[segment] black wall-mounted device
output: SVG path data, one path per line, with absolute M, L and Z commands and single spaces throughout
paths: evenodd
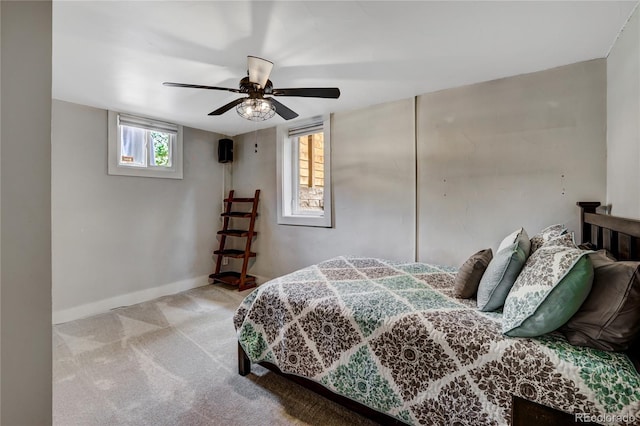
M 233 140 L 229 139 L 220 139 L 218 145 L 218 163 L 227 163 L 233 161 Z

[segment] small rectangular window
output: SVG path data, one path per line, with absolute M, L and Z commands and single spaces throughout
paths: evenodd
M 316 119 L 299 123 L 293 126 L 282 126 L 278 128 L 278 223 L 283 224 L 328 227 L 332 227 L 330 181 L 330 137 L 329 120 Z
M 181 126 L 156 120 L 124 114 L 120 114 L 109 111 L 109 162 L 108 173 L 114 175 L 140 176 L 182 179 L 182 131 Z

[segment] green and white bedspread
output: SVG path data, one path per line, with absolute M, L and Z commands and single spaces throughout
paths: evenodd
M 570 413 L 597 416 L 600 423 L 640 424 L 640 376 L 625 355 L 570 346 L 562 336 L 554 334 L 536 339 L 510 338 L 501 334 L 501 314 L 483 313 L 475 309 L 475 302 L 452 298 L 452 287 L 455 269 L 419 263 L 402 263 L 370 258 L 352 258 L 338 257 L 273 280 L 264 284 L 246 297 L 234 316 L 239 342 L 253 363 L 268 361 L 285 372 L 309 378 L 340 394 L 411 424 L 505 425 L 510 423 L 512 394 Z

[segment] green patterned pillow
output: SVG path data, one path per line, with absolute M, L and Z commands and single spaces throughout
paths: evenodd
M 563 247 L 576 249 L 579 247 L 575 243 L 574 234 L 573 232 L 569 232 L 557 237 L 556 237 L 545 242 L 544 245 L 545 248 L 555 246 L 563 246 Z
M 477 295 L 477 305 L 480 310 L 487 312 L 496 310 L 503 306 L 505 300 L 510 290 L 523 267 L 529 255 L 530 245 L 529 237 L 524 229 L 520 229 L 506 237 L 501 243 L 497 252 L 487 267 L 479 283 Z
M 561 224 L 558 224 L 549 226 L 542 230 L 531 238 L 530 242 L 531 244 L 530 255 L 532 254 L 545 243 L 567 233 L 567 229 L 565 225 Z
M 525 266 L 513 286 L 504 304 L 502 330 L 504 334 L 514 337 L 533 337 L 542 335 L 557 329 L 570 319 L 578 310 L 590 292 L 593 280 L 593 267 L 587 251 L 560 245 L 542 245 L 527 261 Z

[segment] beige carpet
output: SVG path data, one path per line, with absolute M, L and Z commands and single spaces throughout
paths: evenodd
M 244 377 L 237 375 L 237 345 L 231 317 L 247 291 L 240 293 L 232 288 L 211 285 L 136 305 L 116 309 L 112 312 L 53 326 L 53 424 L 62 426 L 123 425 L 334 425 L 374 424 L 369 421 L 259 366 L 253 366 L 253 373 Z

